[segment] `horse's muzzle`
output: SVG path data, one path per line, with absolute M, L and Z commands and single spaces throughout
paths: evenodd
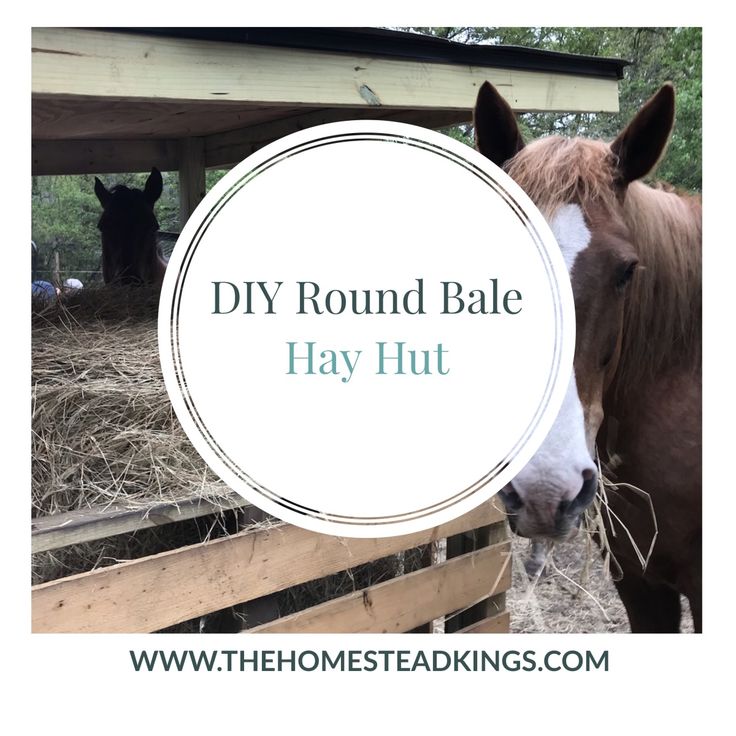
M 561 500 L 556 503 L 549 503 L 548 494 L 539 493 L 540 499 L 536 498 L 533 492 L 524 500 L 515 489 L 512 482 L 497 494 L 503 502 L 512 531 L 520 536 L 532 538 L 544 538 L 562 541 L 569 538 L 580 525 L 583 514 L 595 497 L 598 483 L 597 474 L 593 473 L 584 479 L 580 491 L 572 500 Z

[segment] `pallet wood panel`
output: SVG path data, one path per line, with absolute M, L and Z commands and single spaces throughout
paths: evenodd
M 318 534 L 285 524 L 250 531 L 35 586 L 32 591 L 32 629 L 37 632 L 150 632 L 299 584 L 470 529 L 503 521 L 504 513 L 489 501 L 452 522 L 419 533 L 382 539 L 348 539 Z
M 131 509 L 114 505 L 72 511 L 34 518 L 31 523 L 32 554 L 63 548 L 75 544 L 95 541 L 121 534 L 131 534 L 141 530 L 229 511 L 242 509 L 243 525 L 251 524 L 264 521 L 267 515 L 259 509 L 253 506 L 238 494 L 233 493 L 214 502 L 199 497 L 175 503 L 164 503 L 139 509 Z
M 504 611 L 491 616 L 487 617 L 454 633 L 508 633 L 510 625 L 510 615 L 508 611 Z
M 244 633 L 394 633 L 409 631 L 421 624 L 469 604 L 486 594 L 490 596 L 509 589 L 511 580 L 510 543 L 504 542 L 460 556 L 436 566 L 421 569 L 305 610 L 244 631 Z

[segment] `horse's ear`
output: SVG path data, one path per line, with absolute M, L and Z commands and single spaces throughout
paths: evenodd
M 158 200 L 161 195 L 163 187 L 162 175 L 156 167 L 152 167 L 151 172 L 146 182 L 144 189 L 144 194 L 149 203 L 152 205 Z
M 500 167 L 523 148 L 524 144 L 514 113 L 509 105 L 492 84 L 485 81 L 479 91 L 474 112 L 475 143 L 478 151 Z
M 675 95 L 673 85 L 668 82 L 654 95 L 643 106 L 625 129 L 610 146 L 617 159 L 617 165 L 621 183 L 625 185 L 648 174 L 658 162 L 665 149 L 674 124 L 675 106 Z
M 94 191 L 103 209 L 106 207 L 110 199 L 111 195 L 102 182 L 98 177 L 95 177 Z

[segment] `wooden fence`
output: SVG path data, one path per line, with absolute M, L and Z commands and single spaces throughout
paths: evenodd
M 447 538 L 445 560 L 431 560 L 427 566 L 257 626 L 244 632 L 402 632 L 431 629 L 430 622 L 446 617 L 446 632 L 500 632 L 509 630 L 504 596 L 511 579 L 510 550 L 503 513 L 491 500 L 458 519 L 427 531 L 384 539 L 350 539 L 318 534 L 282 522 L 257 526 L 232 535 L 36 585 L 32 590 L 33 632 L 154 632 L 216 611 L 258 599 L 353 567 Z M 79 512 L 34 520 L 32 532 L 34 553 L 214 513 L 217 509 L 205 501 L 193 501 L 189 504 L 165 505 L 141 512 L 116 509 Z M 238 496 L 223 505 L 235 509 L 245 504 Z

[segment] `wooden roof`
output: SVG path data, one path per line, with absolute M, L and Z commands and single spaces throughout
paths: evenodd
M 395 119 L 435 128 L 470 120 L 478 85 L 489 78 L 518 111 L 617 111 L 618 84 L 625 62 L 512 47 L 458 44 L 432 37 L 377 29 L 170 28 L 130 29 L 33 29 L 32 121 L 34 174 L 140 171 L 155 165 L 164 170 L 179 168 L 184 141 L 194 139 L 202 149 L 206 166 L 224 166 L 237 162 L 257 148 L 292 131 L 320 123 L 353 118 Z

